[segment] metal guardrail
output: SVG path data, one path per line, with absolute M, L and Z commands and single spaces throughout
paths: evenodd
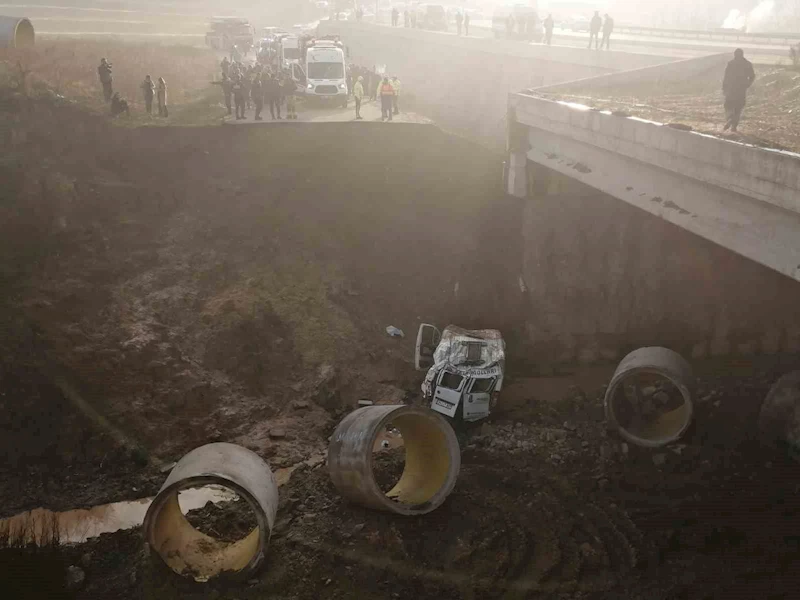
M 800 33 L 781 32 L 765 33 L 750 33 L 731 30 L 691 30 L 656 28 L 652 27 L 627 26 L 617 25 L 614 33 L 626 33 L 636 35 L 642 35 L 658 37 L 687 38 L 687 39 L 747 42 L 755 44 L 785 44 L 789 45 L 800 43 Z

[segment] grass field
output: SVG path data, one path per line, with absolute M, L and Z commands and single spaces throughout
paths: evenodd
M 122 124 L 206 124 L 219 120 L 223 113 L 220 89 L 210 84 L 217 72 L 218 59 L 212 51 L 197 47 L 128 41 L 112 38 L 105 40 L 58 39 L 40 43 L 32 50 L 0 50 L 0 85 L 16 87 L 26 93 L 38 93 L 47 90 L 79 103 L 98 113 L 108 112 L 108 106 L 103 99 L 97 68 L 102 57 L 108 58 L 113 67 L 114 87 L 131 105 L 131 118 L 121 117 L 117 121 Z M 154 81 L 164 76 L 168 90 L 169 120 L 146 116 L 140 85 L 148 73 Z

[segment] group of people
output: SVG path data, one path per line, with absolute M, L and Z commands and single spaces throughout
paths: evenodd
M 397 76 L 388 77 L 377 73 L 375 69 L 356 65 L 350 65 L 347 70 L 348 89 L 352 91 L 355 104 L 356 120 L 362 120 L 361 107 L 364 101 L 369 100 L 374 101 L 380 98 L 382 110 L 382 121 L 391 121 L 393 115 L 399 115 L 399 99 L 401 88 L 401 83 Z
M 211 83 L 221 86 L 228 114 L 232 114 L 235 107 L 235 116 L 237 120 L 247 119 L 245 112 L 253 104 L 255 111 L 255 120 L 263 120 L 262 114 L 265 104 L 269 109 L 272 119 L 282 119 L 281 108 L 285 103 L 286 109 L 286 119 L 297 120 L 296 84 L 288 71 L 283 71 L 272 65 L 255 64 L 245 65 L 238 61 L 230 61 L 226 56 L 220 64 L 222 75 L 222 79 Z
M 506 33 L 509 38 L 524 38 L 530 40 L 535 39 L 539 20 L 536 13 L 530 13 L 526 14 L 509 14 L 505 21 Z
M 110 103 L 111 116 L 116 116 L 123 113 L 130 115 L 130 110 L 128 102 L 113 90 L 113 75 L 111 63 L 105 58 L 101 58 L 100 64 L 97 69 L 98 75 L 103 91 L 104 102 Z M 157 98 L 159 113 L 160 117 L 168 117 L 167 98 L 167 86 L 163 77 L 159 77 L 158 82 L 154 83 L 149 73 L 140 85 L 143 92 L 147 114 L 152 114 L 153 100 Z
M 415 11 L 411 11 L 405 10 L 403 14 L 403 26 L 407 28 L 417 28 L 417 16 Z M 391 18 L 391 22 L 393 27 L 399 26 L 399 19 L 400 15 L 399 11 L 396 7 L 392 9 Z
M 596 11 L 590 22 L 590 32 L 589 47 L 591 50 L 593 41 L 597 50 L 604 48 L 610 50 L 610 38 L 614 28 L 614 20 L 607 14 L 601 17 L 598 10 Z M 602 30 L 602 41 L 599 36 Z

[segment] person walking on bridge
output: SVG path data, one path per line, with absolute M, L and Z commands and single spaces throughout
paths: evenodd
M 98 74 L 103 90 L 104 98 L 106 102 L 110 102 L 113 95 L 113 84 L 112 69 L 111 65 L 106 58 L 101 58 L 100 64 L 97 70 Z
M 460 11 L 456 12 L 455 19 L 457 30 L 457 35 L 461 37 L 462 31 L 462 27 L 464 18 Z
M 399 22 L 399 12 L 397 8 L 398 7 L 393 7 L 391 14 L 391 22 L 393 27 L 394 27 L 398 26 Z
M 554 22 L 552 15 L 550 13 L 543 23 L 545 35 L 544 43 L 549 46 L 552 44 L 552 38 L 553 34 Z
M 610 50 L 610 38 L 614 28 L 614 20 L 607 14 L 605 14 L 602 29 L 603 35 L 602 40 L 600 46 L 601 49 L 605 47 L 605 49 Z
M 723 92 L 725 99 L 724 106 L 727 120 L 723 131 L 730 130 L 737 133 L 738 126 L 746 100 L 747 89 L 751 86 L 755 79 L 755 74 L 752 63 L 744 58 L 744 53 L 742 49 L 736 49 L 734 53 L 734 59 L 727 64 L 723 82 Z
M 599 11 L 595 11 L 595 13 L 590 22 L 590 39 L 588 48 L 591 49 L 593 40 L 595 43 L 595 49 L 599 49 L 599 34 L 601 30 L 602 26 L 602 19 L 600 16 Z
M 354 86 L 353 91 L 353 95 L 355 103 L 355 108 L 356 120 L 363 120 L 363 119 L 360 113 L 361 105 L 364 94 L 363 82 L 364 80 L 363 76 L 359 75 Z
M 388 77 L 384 77 L 380 87 L 380 91 L 382 115 L 382 121 L 392 121 L 393 99 L 395 95 L 395 91 L 390 82 Z
M 469 34 L 470 17 L 468 12 L 467 14 L 465 11 L 464 18 L 464 22 L 463 20 L 464 26 L 465 36 L 468 36 Z

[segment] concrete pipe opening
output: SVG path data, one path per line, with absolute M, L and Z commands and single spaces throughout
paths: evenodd
M 30 20 L 26 18 L 7 16 L 0 16 L 0 47 L 15 48 L 20 49 L 33 47 L 35 43 L 35 34 L 33 26 Z
M 605 413 L 609 425 L 617 430 L 622 437 L 633 444 L 646 447 L 659 447 L 679 440 L 689 427 L 693 417 L 693 404 L 689 387 L 692 381 L 691 367 L 679 354 L 666 348 L 649 347 L 638 349 L 630 353 L 620 362 L 608 387 L 605 397 Z
M 449 424 L 437 414 L 425 408 L 400 405 L 379 405 L 361 408 L 348 415 L 338 426 L 331 439 L 328 454 L 330 476 L 335 486 L 343 496 L 354 502 L 370 508 L 406 515 L 426 514 L 440 506 L 454 488 L 460 468 L 460 449 L 454 432 Z M 381 449 L 380 439 L 387 430 L 396 430 L 405 451 L 405 461 L 398 479 L 387 491 L 382 490 L 376 478 L 374 449 Z
M 766 397 L 761 408 L 758 422 L 759 432 L 762 440 L 771 446 L 786 448 L 791 456 L 797 459 L 800 455 L 800 371 L 795 371 L 781 377 L 772 387 Z
M 186 455 L 177 463 L 148 509 L 144 521 L 145 538 L 150 548 L 176 573 L 191 576 L 199 581 L 206 581 L 224 572 L 228 572 L 245 577 L 257 570 L 263 561 L 274 523 L 278 504 L 278 493 L 276 481 L 268 465 L 257 455 L 246 448 L 226 443 L 214 443 L 197 448 Z M 231 536 L 212 527 L 204 531 L 199 522 L 188 519 L 181 507 L 183 499 L 178 496 L 190 489 L 195 496 L 203 486 L 212 486 L 223 499 L 237 497 L 249 507 L 253 528 L 248 532 Z

